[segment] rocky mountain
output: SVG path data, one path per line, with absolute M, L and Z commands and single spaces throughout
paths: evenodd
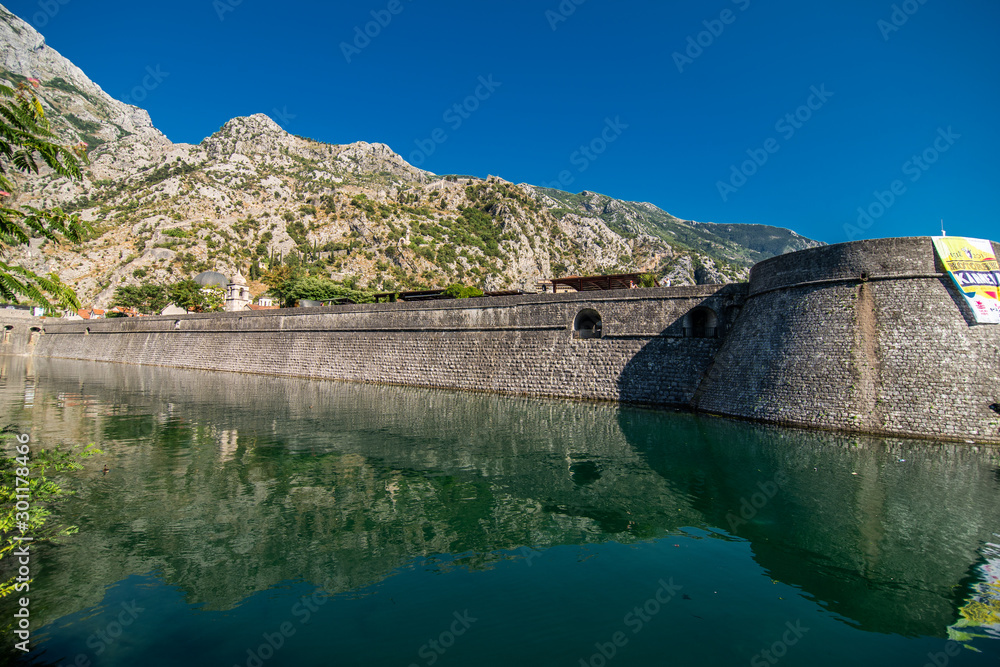
M 302 266 L 355 286 L 390 290 L 445 286 L 456 281 L 492 289 L 532 289 L 537 280 L 561 275 L 649 271 L 678 284 L 701 284 L 745 280 L 752 263 L 776 254 L 820 245 L 788 230 L 756 225 L 718 225 L 681 220 L 651 204 L 622 201 L 591 192 L 573 194 L 490 177 L 440 176 L 412 167 L 383 143 L 331 145 L 288 134 L 264 114 L 234 119 L 197 145 L 173 143 L 155 128 L 145 110 L 115 100 L 54 49 L 32 27 L 0 6 L 0 82 L 13 86 L 32 79 L 54 130 L 65 143 L 87 142 L 91 162 L 81 182 L 47 176 L 20 179 L 14 205 L 58 206 L 78 213 L 95 228 L 88 241 L 75 247 L 35 241 L 12 259 L 38 272 L 55 272 L 75 289 L 84 303 L 106 306 L 118 285 L 173 282 L 206 270 L 254 275 L 277 262 Z M 264 291 L 262 284 L 251 284 L 254 294 Z

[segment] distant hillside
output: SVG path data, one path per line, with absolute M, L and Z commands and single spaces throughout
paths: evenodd
M 81 183 L 50 177 L 22 179 L 15 203 L 70 209 L 93 223 L 96 232 L 80 247 L 58 246 L 37 240 L 16 260 L 38 272 L 54 271 L 75 288 L 84 303 L 105 306 L 118 285 L 173 282 L 208 269 L 255 276 L 269 265 L 290 263 L 356 286 L 383 290 L 439 287 L 458 282 L 490 288 L 532 288 L 537 280 L 560 275 L 642 271 L 653 272 L 677 285 L 745 280 L 752 263 L 776 254 L 820 245 L 787 230 L 757 225 L 718 225 L 681 220 L 649 203 L 626 202 L 591 192 L 574 194 L 491 178 L 440 176 L 412 167 L 383 143 L 332 145 L 290 135 L 263 114 L 232 120 L 198 145 L 173 144 L 153 126 L 146 111 L 113 99 L 48 45 L 35 30 L 0 6 L 0 40 L 4 41 L 0 80 L 15 85 L 31 77 L 40 80 L 39 95 L 55 129 L 67 143 L 88 142 L 91 162 Z M 265 286 L 252 284 L 255 294 Z

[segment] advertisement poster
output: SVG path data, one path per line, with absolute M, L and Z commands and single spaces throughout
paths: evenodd
M 942 262 L 967 301 L 978 323 L 1000 324 L 1000 265 L 989 240 L 974 239 L 959 237 L 934 237 L 934 245 Z

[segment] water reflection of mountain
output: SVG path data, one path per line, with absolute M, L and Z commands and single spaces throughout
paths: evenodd
M 752 542 L 756 560 L 776 578 L 799 586 L 853 623 L 874 631 L 941 635 L 952 621 L 979 547 L 1000 524 L 1000 483 L 995 474 L 995 454 L 958 447 L 825 436 L 606 405 L 563 402 L 60 361 L 6 359 L 0 382 L 6 421 L 33 422 L 39 441 L 97 441 L 106 451 L 112 474 L 89 473 L 79 494 L 61 510 L 81 533 L 48 552 L 39 583 L 47 597 L 37 611 L 55 617 L 100 603 L 106 584 L 152 570 L 185 592 L 188 601 L 225 609 L 291 578 L 315 581 L 335 592 L 351 591 L 382 579 L 419 556 L 467 552 L 466 566 L 483 567 L 518 547 L 645 539 L 691 525 L 718 526 Z M 780 472 L 787 476 L 779 491 L 745 523 L 737 520 L 742 505 Z

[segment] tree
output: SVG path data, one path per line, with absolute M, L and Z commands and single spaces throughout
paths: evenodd
M 58 175 L 74 179 L 81 178 L 80 161 L 86 162 L 86 144 L 63 146 L 56 143 L 40 102 L 27 85 L 22 83 L 15 89 L 0 85 L 0 297 L 16 303 L 20 297 L 25 297 L 53 311 L 53 301 L 64 308 L 79 309 L 80 302 L 72 289 L 61 282 L 56 274 L 40 276 L 29 270 L 8 262 L 13 249 L 28 244 L 32 237 L 43 237 L 54 242 L 66 240 L 79 244 L 90 227 L 76 216 L 66 214 L 59 208 L 43 210 L 27 206 L 15 208 L 6 205 L 15 187 L 11 179 L 13 171 L 29 174 L 39 174 L 39 160 Z
M 171 300 L 178 306 L 192 312 L 214 312 L 222 309 L 224 301 L 224 290 L 218 286 L 203 287 L 193 280 L 185 280 L 174 284 L 168 289 Z
M 480 289 L 475 287 L 468 287 L 457 283 L 451 285 L 444 290 L 444 294 L 456 299 L 463 299 L 483 296 L 484 292 Z
M 354 303 L 370 303 L 375 300 L 370 293 L 339 284 L 327 278 L 316 276 L 305 276 L 289 280 L 282 286 L 284 298 L 290 305 L 297 301 L 305 300 L 326 301 L 337 299 L 345 299 Z
M 204 287 L 201 291 L 201 300 L 199 312 L 217 312 L 223 309 L 225 298 L 225 291 L 222 287 L 215 285 Z
M 143 313 L 150 314 L 155 314 L 160 312 L 168 305 L 170 298 L 165 287 L 158 285 L 152 285 L 134 286 L 124 285 L 116 288 L 111 305 L 126 308 L 133 308 Z
M 143 307 L 142 311 L 151 314 L 158 314 L 168 306 L 170 302 L 170 297 L 166 288 L 160 285 L 143 285 L 141 289 Z
M 139 294 L 139 287 L 127 285 L 117 286 L 111 302 L 111 307 L 134 308 L 138 309 L 141 304 L 141 298 Z
M 654 274 L 650 273 L 644 273 L 639 276 L 639 283 L 641 287 L 646 288 L 650 288 L 658 286 L 658 282 Z
M 295 276 L 295 272 L 290 267 L 282 265 L 277 265 L 262 274 L 261 281 L 270 288 L 270 292 L 282 303 L 286 303 L 285 288 Z
M 200 301 L 200 295 L 201 285 L 192 280 L 186 280 L 172 284 L 169 289 L 172 301 L 179 307 L 183 308 L 188 311 L 193 311 L 197 309 Z

